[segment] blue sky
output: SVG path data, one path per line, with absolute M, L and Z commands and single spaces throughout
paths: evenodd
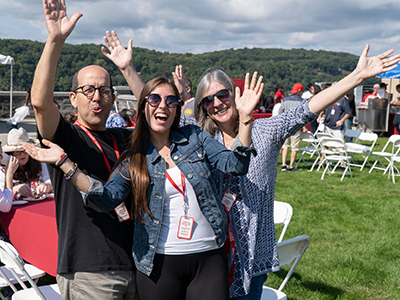
M 367 42 L 371 45 L 370 54 L 374 55 L 392 48 L 400 53 L 400 0 L 392 0 L 279 0 L 205 0 L 201 1 L 163 0 L 143 0 L 107 1 L 87 0 L 82 1 L 66 0 L 68 16 L 80 11 L 83 15 L 67 42 L 73 44 L 90 43 L 101 44 L 105 30 L 115 29 L 126 47 L 128 39 L 133 38 L 134 46 L 173 53 L 200 53 L 233 48 L 255 47 L 268 48 L 282 48 L 286 49 L 297 48 L 347 52 L 359 55 Z M 47 35 L 41 0 L 0 0 L 0 38 L 27 39 L 44 42 Z

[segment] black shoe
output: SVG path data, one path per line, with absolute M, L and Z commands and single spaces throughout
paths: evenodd
M 298 169 L 292 168 L 287 168 L 287 171 L 296 171 Z
M 287 171 L 287 166 L 285 165 L 284 167 L 283 165 L 281 171 Z

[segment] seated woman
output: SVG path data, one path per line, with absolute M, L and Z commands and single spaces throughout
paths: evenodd
M 9 212 L 11 208 L 13 199 L 13 189 L 12 191 L 13 183 L 13 176 L 15 172 L 19 166 L 18 159 L 12 156 L 9 158 L 7 154 L 3 154 L 2 147 L 0 141 L 0 158 L 1 162 L 0 169 L 0 212 Z M 7 155 L 7 161 L 2 159 Z M 6 163 L 6 167 L 2 165 Z M 0 237 L 1 240 L 1 234 Z
M 15 172 L 13 178 L 14 180 L 12 190 L 13 188 L 13 195 L 15 199 L 20 199 L 30 197 L 40 197 L 53 191 L 46 165 L 30 157 L 20 145 L 21 142 L 31 142 L 31 140 L 23 127 L 17 129 L 13 129 L 8 133 L 7 140 L 7 144 L 3 148 L 5 153 L 18 159 L 19 167 Z
M 139 99 L 137 123 L 128 149 L 121 157 L 120 161 L 106 185 L 86 176 L 67 157 L 58 146 L 45 140 L 42 142 L 51 149 L 40 149 L 28 143 L 22 144 L 27 152 L 37 159 L 51 163 L 56 163 L 66 175 L 85 195 L 84 201 L 89 206 L 91 202 L 105 211 L 117 209 L 126 218 L 135 218 L 134 241 L 132 252 L 138 272 L 136 276 L 140 300 L 162 299 L 191 300 L 201 299 L 218 300 L 229 299 L 227 268 L 224 245 L 227 235 L 227 216 L 217 192 L 211 170 L 214 168 L 231 175 L 243 175 L 247 172 L 250 160 L 251 128 L 252 112 L 261 95 L 263 84 L 254 75 L 251 83 L 247 74 L 244 94 L 235 98 L 238 111 L 238 137 L 229 150 L 200 127 L 192 125 L 178 128 L 181 110 L 181 103 L 178 90 L 171 80 L 161 77 L 153 79 L 144 86 Z M 234 197 L 227 191 L 226 204 Z M 125 204 L 133 210 L 126 209 Z

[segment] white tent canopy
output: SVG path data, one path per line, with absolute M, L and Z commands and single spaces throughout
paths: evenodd
M 11 56 L 7 56 L 0 54 L 0 64 L 3 65 L 10 65 L 11 69 L 10 67 L 10 119 L 12 116 L 12 99 L 13 81 L 13 72 L 12 65 L 14 64 L 14 60 Z

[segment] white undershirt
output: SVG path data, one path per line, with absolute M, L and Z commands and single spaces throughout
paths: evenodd
M 196 195 L 190 183 L 185 179 L 185 184 L 186 188 L 185 195 L 185 199 L 188 206 L 189 206 L 187 216 L 193 218 L 194 222 L 192 236 L 190 240 L 180 239 L 177 236 L 180 217 L 184 215 L 183 205 L 184 205 L 182 194 L 174 187 L 168 179 L 166 179 L 165 191 L 166 195 L 163 210 L 160 233 L 155 253 L 171 255 L 181 255 L 202 252 L 217 249 L 216 238 L 213 230 L 201 211 L 198 204 Z M 181 177 L 181 173 L 178 166 L 167 170 L 168 173 L 177 186 L 182 190 Z

